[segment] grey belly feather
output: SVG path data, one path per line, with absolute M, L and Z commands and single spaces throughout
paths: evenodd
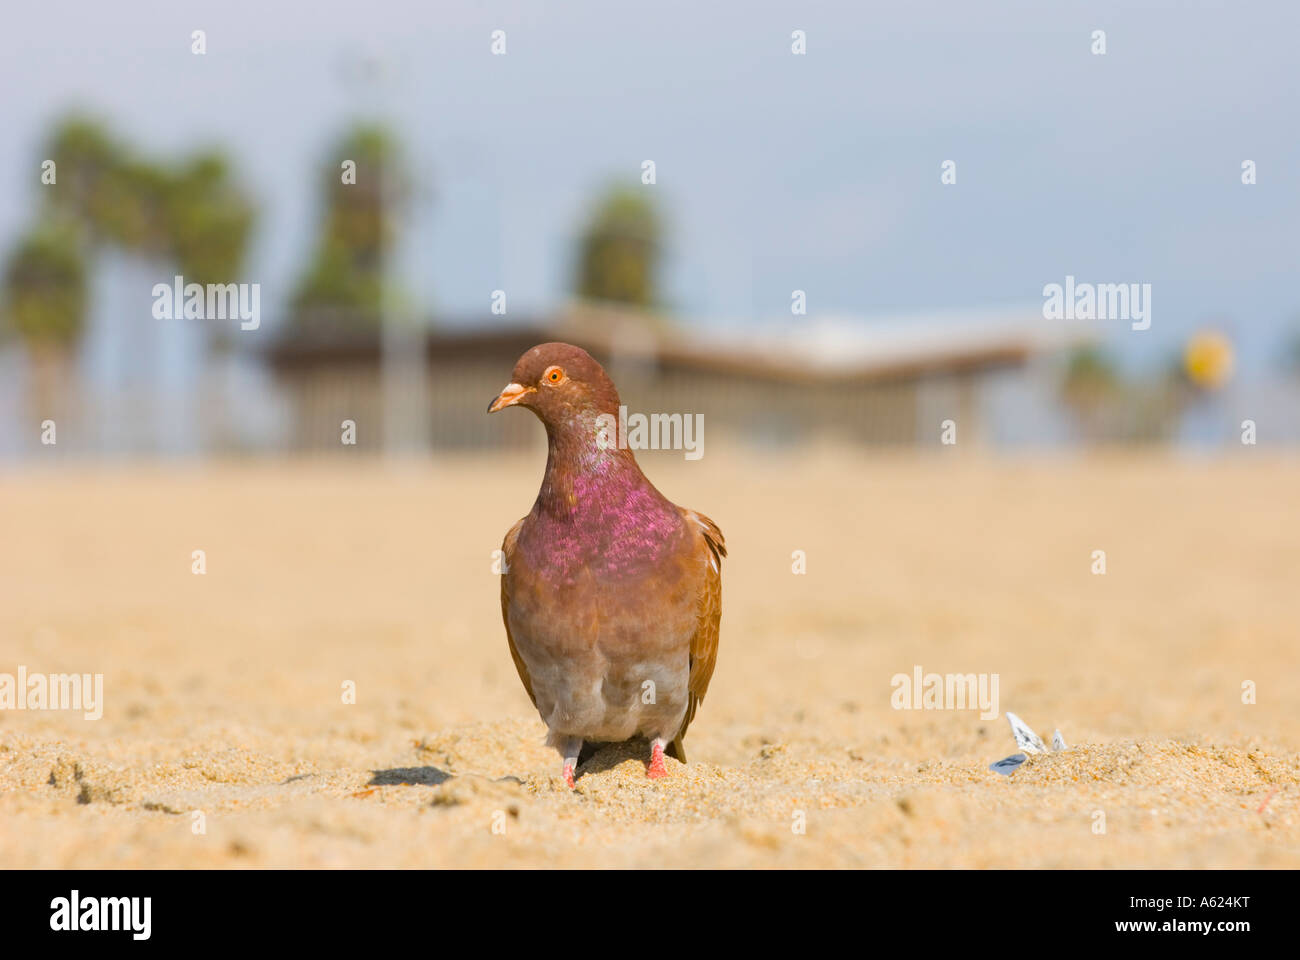
M 571 658 L 552 656 L 545 645 L 517 635 L 516 645 L 529 671 L 539 712 L 553 739 L 572 736 L 591 741 L 614 742 L 637 736 L 672 738 L 680 729 L 688 704 L 689 659 L 686 644 L 680 645 L 680 656 L 623 663 L 606 656 L 591 656 L 579 667 Z

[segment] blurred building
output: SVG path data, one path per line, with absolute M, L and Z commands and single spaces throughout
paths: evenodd
M 557 314 L 501 328 L 489 318 L 437 328 L 399 344 L 397 357 L 380 333 L 303 333 L 278 341 L 265 356 L 274 382 L 288 404 L 286 447 L 299 451 L 338 448 L 342 421 L 356 422 L 358 447 L 390 447 L 392 437 L 419 437 L 415 445 L 437 449 L 510 447 L 537 443 L 540 435 L 528 417 L 486 417 L 483 412 L 521 354 L 540 341 L 563 340 L 582 346 L 608 368 L 630 412 L 704 414 L 710 438 L 771 445 L 824 439 L 864 444 L 935 442 L 945 418 L 960 423 L 963 444 L 988 438 L 988 408 L 983 395 L 990 383 L 1086 337 L 1083 332 L 1056 327 L 1047 332 L 1039 311 L 1018 314 L 961 313 L 902 323 L 865 324 L 857 320 L 795 318 L 782 325 L 736 330 L 684 326 L 652 313 L 574 303 Z

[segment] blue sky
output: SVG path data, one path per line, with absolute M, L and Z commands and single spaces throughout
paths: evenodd
M 35 209 L 40 139 L 63 108 L 88 106 L 147 153 L 170 155 L 214 142 L 226 148 L 265 211 L 245 280 L 262 282 L 264 310 L 281 303 L 313 243 L 317 165 L 326 146 L 350 119 L 378 109 L 395 119 L 429 195 L 413 206 L 401 267 L 405 283 L 429 309 L 460 316 L 483 314 L 493 288 L 507 289 L 512 314 L 547 310 L 567 295 L 574 235 L 599 187 L 616 178 L 637 184 L 643 159 L 657 163 L 656 193 L 670 228 L 664 293 L 683 315 L 732 324 L 788 317 L 790 290 L 805 289 L 812 314 L 875 315 L 1041 302 L 1042 287 L 1072 274 L 1082 281 L 1152 283 L 1154 324 L 1147 335 L 1114 323 L 1114 347 L 1136 364 L 1158 362 L 1198 325 L 1225 325 L 1239 342 L 1244 372 L 1263 374 L 1300 315 L 1295 269 L 1300 248 L 1300 124 L 1296 104 L 1300 5 L 1293 2 L 716 3 L 226 3 L 42 4 L 8 8 L 0 41 L 0 87 L 7 135 L 0 147 L 0 244 L 11 244 Z M 380 57 L 391 67 L 388 83 L 360 85 L 344 67 L 361 56 Z M 190 54 L 190 31 L 207 30 L 207 56 Z M 493 29 L 507 31 L 508 55 L 489 54 Z M 1243 159 L 1258 163 L 1258 185 L 1240 184 Z M 806 31 L 808 55 L 791 56 L 790 33 Z M 1090 33 L 1106 30 L 1108 53 L 1092 56 Z M 957 162 L 957 185 L 940 184 L 940 163 Z

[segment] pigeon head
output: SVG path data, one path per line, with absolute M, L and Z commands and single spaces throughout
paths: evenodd
M 533 411 L 548 428 L 562 428 L 569 425 L 588 424 L 600 414 L 617 415 L 620 401 L 614 385 L 599 363 L 581 348 L 563 342 L 550 342 L 533 347 L 522 356 L 514 367 L 510 382 L 490 404 L 487 412 L 492 413 L 510 406 L 523 406 Z

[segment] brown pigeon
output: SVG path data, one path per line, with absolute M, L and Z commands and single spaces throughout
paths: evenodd
M 719 527 L 703 515 L 670 503 L 643 475 L 631 450 L 615 442 L 620 399 L 604 369 L 583 349 L 555 341 L 529 349 L 516 364 L 510 382 L 489 405 L 489 414 L 515 404 L 532 410 L 547 429 L 548 457 L 540 490 L 531 511 L 510 529 L 503 542 L 502 609 L 509 648 L 521 681 L 548 728 L 547 742 L 561 753 L 563 779 L 571 788 L 583 746 L 646 737 L 652 746 L 648 777 L 666 776 L 664 753 L 686 762 L 682 739 L 708 686 L 715 665 L 721 610 L 721 558 L 727 553 Z

